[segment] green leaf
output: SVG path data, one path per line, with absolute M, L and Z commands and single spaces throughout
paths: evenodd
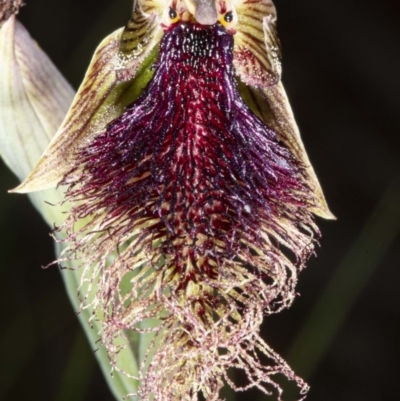
M 0 153 L 4 161 L 19 179 L 23 180 L 29 173 L 38 160 L 59 126 L 67 111 L 75 93 L 46 55 L 29 35 L 25 28 L 13 16 L 0 28 Z M 60 213 L 44 202 L 57 203 L 62 199 L 61 191 L 47 191 L 37 194 L 31 195 L 31 200 L 50 225 L 59 223 L 62 219 Z

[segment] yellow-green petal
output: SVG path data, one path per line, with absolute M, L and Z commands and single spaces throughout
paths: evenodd
M 280 57 L 281 59 L 280 44 L 276 30 L 276 10 L 272 0 L 231 0 L 238 16 L 238 20 L 234 37 L 234 64 L 236 72 L 242 81 L 248 85 L 260 87 L 267 87 L 275 84 L 279 82 L 281 75 L 281 68 Z
M 134 47 L 128 49 L 121 45 L 121 36 L 126 35 L 126 30 L 121 28 L 104 39 L 96 50 L 83 82 L 76 95 L 66 117 L 58 131 L 29 177 L 14 192 L 25 193 L 55 187 L 69 170 L 76 151 L 80 147 L 85 144 L 98 133 L 102 131 L 107 124 L 122 113 L 125 107 L 137 98 L 152 76 L 152 72 L 149 67 L 156 57 L 158 49 L 155 45 L 159 41 L 156 30 L 149 40 L 147 36 L 136 42 Z M 128 27 L 132 25 L 135 19 L 144 18 L 141 9 L 138 5 L 134 10 L 133 17 Z M 153 27 L 154 14 L 148 17 L 149 24 Z
M 307 175 L 307 184 L 313 192 L 314 198 L 314 205 L 310 210 L 315 214 L 326 219 L 335 219 L 335 217 L 329 209 L 319 182 L 307 154 L 286 93 L 282 82 L 272 86 L 261 89 L 247 86 L 239 81 L 239 90 L 247 104 L 267 125 L 276 131 L 280 139 L 292 152 L 299 161 L 306 167 Z

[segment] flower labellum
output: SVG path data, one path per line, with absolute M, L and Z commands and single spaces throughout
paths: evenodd
M 73 207 L 61 228 L 70 244 L 58 261 L 78 260 L 82 269 L 82 309 L 93 308 L 92 322 L 101 322 L 101 338 L 115 370 L 120 371 L 118 358 L 122 348 L 132 346 L 138 335 L 151 334 L 147 350 L 140 357 L 140 373 L 131 377 L 141 382 L 137 394 L 141 400 L 198 400 L 200 392 L 206 400 L 219 400 L 220 389 L 226 384 L 239 391 L 255 387 L 280 399 L 282 390 L 275 377 L 281 374 L 297 383 L 303 394 L 308 387 L 258 335 L 263 316 L 290 306 L 294 298 L 298 272 L 314 251 L 315 237 L 319 236 L 312 214 L 332 218 L 302 144 L 280 78 L 280 49 L 275 27 L 276 12 L 271 0 L 174 0 L 167 2 L 144 0 L 135 2 L 133 15 L 126 28 L 111 35 L 99 46 L 85 79 L 64 122 L 35 169 L 16 192 L 26 192 L 60 184 L 66 186 L 66 199 Z M 243 370 L 248 382 L 239 388 L 227 375 L 228 368 Z

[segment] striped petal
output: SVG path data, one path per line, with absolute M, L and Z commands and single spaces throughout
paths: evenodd
M 134 9 L 131 18 L 121 34 L 120 45 L 120 54 L 124 63 L 124 70 L 130 73 L 132 78 L 135 75 L 139 65 L 148 54 L 161 39 L 162 31 L 159 26 L 160 22 L 160 18 L 164 10 L 162 2 L 151 0 L 134 1 Z
M 243 82 L 239 82 L 239 91 L 248 105 L 266 124 L 277 132 L 279 138 L 306 168 L 306 172 L 305 179 L 314 196 L 314 204 L 310 207 L 310 211 L 317 215 L 326 219 L 335 219 L 335 217 L 329 209 L 319 182 L 307 154 L 286 93 L 282 81 L 276 85 L 262 89 L 246 86 Z
M 272 0 L 231 0 L 238 16 L 235 38 L 234 55 L 234 64 L 237 73 L 243 82 L 249 85 L 261 87 L 267 87 L 275 84 L 279 82 L 281 76 L 280 49 L 280 43 L 276 31 L 276 10 Z
M 234 53 L 234 64 L 239 83 L 239 90 L 249 107 L 270 127 L 276 131 L 280 139 L 306 168 L 305 180 L 314 194 L 314 204 L 310 207 L 310 211 L 319 216 L 328 219 L 336 219 L 329 209 L 320 185 L 305 149 L 284 87 L 280 80 L 282 71 L 280 61 L 281 56 L 280 45 L 276 30 L 276 24 L 277 16 L 275 7 L 271 0 L 231 0 L 238 16 L 237 27 L 237 32 L 234 37 L 235 42 Z
M 14 191 L 23 193 L 55 187 L 71 167 L 71 160 L 79 148 L 103 129 L 105 125 L 123 112 L 124 108 L 138 97 L 142 88 L 145 87 L 152 75 L 149 65 L 154 61 L 157 53 L 155 46 L 160 38 L 161 32 L 156 23 L 157 15 L 157 8 L 149 6 L 154 2 L 144 1 L 135 5 L 132 17 L 125 29 L 119 29 L 104 39 L 96 50 L 83 82 L 62 125 L 29 177 Z M 146 15 L 143 9 L 152 13 Z

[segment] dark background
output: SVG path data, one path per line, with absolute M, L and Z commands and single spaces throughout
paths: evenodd
M 400 191 L 399 138 L 400 130 L 400 2 L 396 0 L 323 0 L 291 1 L 276 0 L 279 17 L 278 29 L 283 46 L 283 78 L 309 154 L 333 212 L 339 219 L 334 222 L 318 221 L 323 234 L 317 260 L 313 258 L 300 277 L 298 289 L 301 294 L 290 310 L 267 319 L 264 328 L 266 341 L 284 356 L 300 376 L 305 377 L 312 387 L 307 401 L 375 401 L 399 399 L 400 327 L 399 323 L 400 279 L 399 267 Z M 57 267 L 46 270 L 39 268 L 54 259 L 52 240 L 48 235 L 48 228 L 24 195 L 7 195 L 5 190 L 16 186 L 17 179 L 0 164 L 0 249 L 1 261 L 0 398 L 5 401 L 23 400 L 60 401 L 109 401 L 113 399 L 92 356 L 93 343 L 89 346 L 69 303 Z M 25 0 L 29 4 L 21 11 L 20 18 L 32 34 L 75 88 L 79 85 L 94 49 L 104 36 L 125 23 L 130 16 L 131 0 Z M 236 400 L 267 400 L 256 392 L 237 394 Z

